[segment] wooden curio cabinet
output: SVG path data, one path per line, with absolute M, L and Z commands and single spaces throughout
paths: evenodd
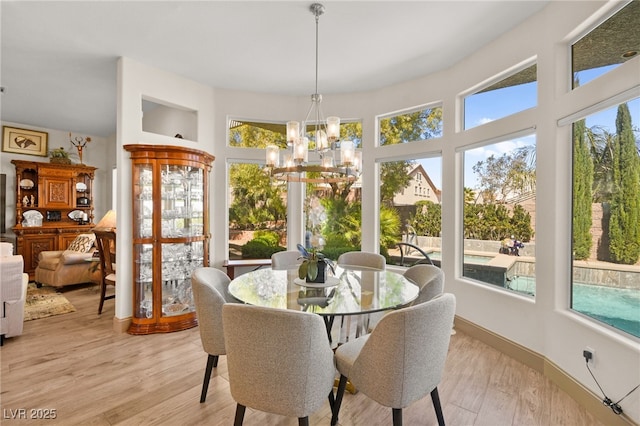
M 208 196 L 209 175 L 214 157 L 202 151 L 175 146 L 135 144 L 123 146 L 130 153 L 132 161 L 133 207 L 133 314 L 132 323 L 128 331 L 132 334 L 145 334 L 183 330 L 197 325 L 190 278 L 192 271 L 196 268 L 209 265 L 209 246 L 210 242 Z
M 78 234 L 90 232 L 94 225 L 94 201 L 93 184 L 96 168 L 80 164 L 59 164 L 16 160 L 12 160 L 16 171 L 16 225 L 12 228 L 16 236 L 16 251 L 24 257 L 24 271 L 29 274 L 30 280 L 34 279 L 40 251 L 65 250 Z

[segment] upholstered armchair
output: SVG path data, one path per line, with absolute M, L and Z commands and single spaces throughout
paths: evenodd
M 0 347 L 3 343 L 5 337 L 11 337 L 21 335 L 23 330 L 24 310 L 28 281 L 28 274 L 23 273 L 23 257 L 20 255 L 12 255 L 12 248 L 8 248 L 4 246 L 5 244 L 12 245 L 7 243 L 2 243 L 2 253 L 0 253 Z
M 35 281 L 38 286 L 45 285 L 56 287 L 92 282 L 98 283 L 101 279 L 100 274 L 99 261 L 98 257 L 93 258 L 95 235 L 92 233 L 79 235 L 65 251 L 44 251 L 39 253 L 39 260 L 38 265 L 35 271 Z

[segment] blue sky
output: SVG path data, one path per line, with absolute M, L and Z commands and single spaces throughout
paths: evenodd
M 526 84 L 479 94 L 468 97 L 465 101 L 465 128 L 473 128 L 535 106 L 536 105 L 537 83 Z M 476 148 L 465 153 L 465 187 L 475 188 L 477 179 L 471 168 L 479 161 L 483 160 L 491 155 L 500 156 L 522 146 L 535 144 L 535 133 L 529 136 Z M 587 116 L 586 121 L 588 128 L 597 125 L 603 127 L 611 133 L 615 133 L 615 120 L 618 106 Z M 438 189 L 442 189 L 442 164 L 441 157 L 419 160 Z M 616 67 L 611 66 L 582 72 L 578 75 L 582 85 L 607 72 Z M 640 127 L 640 97 L 627 102 L 630 110 L 634 127 Z

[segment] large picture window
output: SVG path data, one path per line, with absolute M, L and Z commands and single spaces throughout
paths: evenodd
M 389 161 L 380 163 L 380 230 L 381 250 L 388 255 L 388 264 L 410 266 L 414 264 L 431 262 L 437 266 L 441 266 L 441 232 L 442 226 L 441 203 L 442 157 L 438 156 L 430 158 L 422 158 L 403 161 Z
M 640 337 L 640 135 L 637 127 L 640 116 L 640 97 L 612 108 L 588 116 L 573 123 L 573 149 L 572 252 L 573 262 L 571 306 L 574 310 L 634 336 Z
M 465 151 L 464 156 L 464 243 L 463 276 L 528 296 L 535 296 L 535 207 L 536 203 L 535 182 L 535 135 L 527 135 L 520 138 L 491 144 Z

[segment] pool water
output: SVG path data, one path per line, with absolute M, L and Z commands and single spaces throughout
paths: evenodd
M 636 337 L 640 337 L 640 291 L 632 289 L 623 289 L 593 285 L 574 283 L 573 288 L 573 309 L 586 315 L 624 331 Z
M 574 283 L 573 288 L 572 309 L 635 336 L 640 338 L 640 290 L 615 288 L 603 286 Z M 514 291 L 528 295 L 535 296 L 535 277 L 528 277 L 520 276 L 507 283 L 507 288 Z

